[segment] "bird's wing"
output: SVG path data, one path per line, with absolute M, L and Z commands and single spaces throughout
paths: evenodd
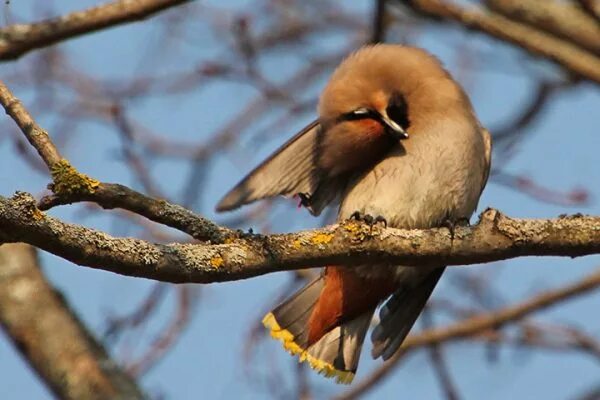
M 297 134 L 251 172 L 223 197 L 216 207 L 217 211 L 228 211 L 260 199 L 279 195 L 290 196 L 301 193 L 311 196 L 317 189 L 321 180 L 316 161 L 320 133 L 322 128 L 318 121 L 314 121 Z
M 488 130 L 482 127 L 480 131 L 484 141 L 485 151 L 484 158 L 485 156 L 484 174 L 482 182 L 481 193 L 485 187 L 487 183 L 489 176 L 491 167 L 492 147 L 492 139 L 490 134 Z

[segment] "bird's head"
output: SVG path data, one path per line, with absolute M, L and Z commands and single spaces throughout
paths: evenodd
M 318 108 L 320 120 L 325 128 L 337 127 L 349 133 L 355 132 L 365 135 L 390 137 L 396 141 L 408 138 L 413 120 L 431 110 L 442 109 L 444 101 L 439 98 L 456 97 L 459 102 L 465 101 L 462 91 L 449 76 L 437 59 L 421 49 L 389 44 L 380 44 L 362 48 L 344 60 L 336 70 L 321 95 Z

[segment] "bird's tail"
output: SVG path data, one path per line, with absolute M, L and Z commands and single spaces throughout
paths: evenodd
M 322 315 L 314 309 L 320 309 L 323 301 L 320 297 L 326 287 L 324 277 L 319 277 L 301 289 L 294 295 L 265 316 L 262 323 L 269 329 L 272 337 L 281 341 L 285 349 L 290 353 L 298 356 L 300 362 L 308 362 L 312 369 L 328 377 L 336 378 L 337 382 L 349 384 L 354 377 L 357 368 L 361 350 L 376 304 L 356 317 L 345 321 L 337 321 L 332 327 L 328 327 L 326 332 L 320 333 L 315 337 L 314 325 L 315 315 Z M 328 298 L 326 294 L 323 299 Z

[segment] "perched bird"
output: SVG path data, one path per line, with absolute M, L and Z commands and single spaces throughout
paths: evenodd
M 379 44 L 364 47 L 347 57 L 334 72 L 318 102 L 318 118 L 290 140 L 249 174 L 220 201 L 216 210 L 226 211 L 263 198 L 279 195 L 289 196 L 298 195 L 312 214 L 317 215 L 330 203 L 339 203 L 338 222 L 354 217 L 368 221 L 380 220 L 396 228 L 433 228 L 468 220 L 475 209 L 488 177 L 491 155 L 491 138 L 477 120 L 468 97 L 435 57 L 420 49 L 401 45 Z M 357 369 L 361 348 L 376 307 L 387 299 L 380 311 L 380 322 L 372 331 L 373 358 L 389 359 L 400 346 L 423 308 L 444 270 L 443 265 L 428 270 L 406 266 L 368 264 L 355 267 L 326 266 L 322 274 L 265 316 L 263 323 L 287 350 L 319 372 L 342 383 L 350 383 Z

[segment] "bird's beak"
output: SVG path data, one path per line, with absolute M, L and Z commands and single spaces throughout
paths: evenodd
M 395 140 L 399 140 L 406 139 L 409 137 L 408 133 L 398 124 L 389 117 L 384 111 L 383 113 L 380 113 L 381 121 L 388 129 L 385 130 L 392 135 Z

